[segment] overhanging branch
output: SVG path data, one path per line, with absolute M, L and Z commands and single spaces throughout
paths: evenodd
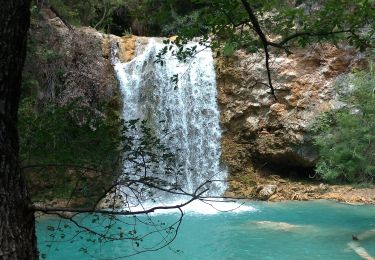
M 272 80 L 270 65 L 270 59 L 269 46 L 271 46 L 282 49 L 287 50 L 286 44 L 292 40 L 296 38 L 305 36 L 314 37 L 323 36 L 327 36 L 344 33 L 350 33 L 354 36 L 356 36 L 354 32 L 350 29 L 342 30 L 327 32 L 322 31 L 320 32 L 298 32 L 288 36 L 283 39 L 279 42 L 273 42 L 268 40 L 260 25 L 258 20 L 255 14 L 253 9 L 247 0 L 241 0 L 242 3 L 249 17 L 252 27 L 251 29 L 257 34 L 262 45 L 265 53 L 265 64 L 267 72 L 268 84 L 271 91 L 272 96 L 277 100 L 275 93 L 275 89 L 273 85 Z
M 31 210 L 47 213 L 59 213 L 63 212 L 74 213 L 93 213 L 111 215 L 133 216 L 134 215 L 147 214 L 155 212 L 157 210 L 163 210 L 178 209 L 183 207 L 189 204 L 200 197 L 204 193 L 209 190 L 206 189 L 199 193 L 200 194 L 195 195 L 189 200 L 183 203 L 175 205 L 169 206 L 159 206 L 153 207 L 149 209 L 138 211 L 111 211 L 103 209 L 84 208 L 62 207 L 48 207 L 44 206 L 32 205 Z
M 275 90 L 273 86 L 270 67 L 269 61 L 270 59 L 269 49 L 268 48 L 270 44 L 261 28 L 258 20 L 254 13 L 253 9 L 247 1 L 248 0 L 241 0 L 242 3 L 245 8 L 245 9 L 248 14 L 250 21 L 253 26 L 253 29 L 257 35 L 258 35 L 263 47 L 263 49 L 265 53 L 265 62 L 267 73 L 268 83 L 271 93 L 271 94 L 277 101 L 277 98 L 275 94 Z

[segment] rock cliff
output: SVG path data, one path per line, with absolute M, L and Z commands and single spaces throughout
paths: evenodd
M 320 44 L 304 49 L 293 49 L 294 53 L 288 56 L 280 53 L 273 53 L 272 68 L 272 77 L 276 92 L 277 101 L 270 95 L 268 87 L 261 82 L 266 82 L 266 73 L 262 54 L 247 54 L 242 51 L 237 51 L 233 57 L 221 57 L 216 59 L 218 88 L 219 95 L 218 99 L 221 109 L 221 120 L 224 131 L 224 135 L 222 143 L 223 157 L 233 174 L 239 173 L 245 175 L 254 171 L 252 166 L 255 161 L 260 169 L 265 166 L 271 167 L 277 174 L 286 174 L 281 172 L 292 168 L 297 169 L 313 167 L 317 159 L 317 153 L 312 145 L 309 129 L 315 118 L 321 113 L 342 106 L 338 99 L 340 82 L 344 79 L 346 74 L 354 69 L 363 67 L 366 63 L 364 55 L 360 54 L 353 48 L 345 46 L 337 47 L 327 44 Z
M 109 56 L 109 54 L 105 47 L 106 36 L 98 32 L 92 28 L 86 27 L 79 28 L 67 26 L 54 12 L 47 8 L 40 11 L 39 18 L 32 19 L 32 25 L 30 31 L 29 49 L 26 61 L 24 74 L 26 78 L 31 77 L 39 83 L 33 91 L 37 92 L 37 99 L 42 102 L 48 100 L 60 105 L 65 105 L 75 99 L 80 98 L 80 105 L 92 108 L 95 112 L 100 114 L 101 106 L 110 104 L 114 106 L 118 106 L 118 89 L 117 82 Z

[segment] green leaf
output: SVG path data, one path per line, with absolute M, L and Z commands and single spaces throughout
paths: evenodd
M 237 45 L 237 44 L 232 42 L 228 42 L 228 44 L 227 42 L 223 49 L 223 55 L 226 56 L 230 56 L 235 52 Z

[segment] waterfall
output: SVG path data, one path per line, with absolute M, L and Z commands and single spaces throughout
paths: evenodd
M 178 60 L 168 52 L 165 57 L 165 62 L 163 66 L 155 62 L 156 56 L 165 45 L 156 39 L 150 38 L 146 46 L 138 46 L 136 57 L 129 62 L 123 64 L 116 56 L 116 48 L 112 49 L 114 53 L 113 62 L 117 77 L 120 84 L 123 97 L 123 116 L 124 120 L 144 119 L 151 123 L 156 134 L 175 153 L 183 169 L 179 181 L 185 191 L 192 192 L 201 184 L 207 180 L 225 180 L 226 172 L 220 165 L 220 157 L 221 153 L 220 146 L 221 132 L 219 124 L 219 112 L 217 102 L 216 78 L 211 50 L 200 47 L 193 42 L 187 47 L 198 46 L 196 56 L 184 63 Z M 206 196 L 221 196 L 226 188 L 225 182 L 213 182 Z M 178 82 L 172 82 L 171 78 L 178 74 Z M 166 138 L 161 129 L 167 129 L 168 134 Z

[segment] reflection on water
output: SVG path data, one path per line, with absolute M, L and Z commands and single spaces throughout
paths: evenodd
M 251 221 L 247 223 L 246 224 L 246 225 L 251 227 L 252 228 L 259 229 L 263 228 L 266 229 L 270 229 L 279 231 L 292 232 L 309 232 L 314 231 L 314 227 L 310 225 L 300 225 L 292 224 L 284 222 L 264 221 Z

